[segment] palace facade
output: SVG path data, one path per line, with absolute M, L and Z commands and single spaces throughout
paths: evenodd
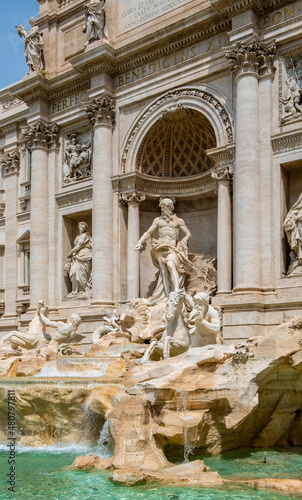
M 139 252 L 134 249 L 140 237 L 159 213 L 159 199 L 166 196 L 174 201 L 176 214 L 183 218 L 192 235 L 189 245 L 189 253 L 217 260 L 217 290 L 211 302 L 222 309 L 224 339 L 228 343 L 261 334 L 302 313 L 302 204 L 298 199 L 302 191 L 302 1 L 290 2 L 279 0 L 108 0 L 104 2 L 77 0 L 38 0 L 41 12 L 32 29 L 39 50 L 33 55 L 43 58 L 40 69 L 34 64 L 22 80 L 0 91 L 0 136 L 1 158 L 0 213 L 0 332 L 26 328 L 40 299 L 48 303 L 51 317 L 65 319 L 72 313 L 79 314 L 89 344 L 91 334 L 105 312 L 131 299 L 145 296 L 156 272 L 150 256 L 150 242 Z M 83 254 L 78 255 L 80 236 L 85 241 Z

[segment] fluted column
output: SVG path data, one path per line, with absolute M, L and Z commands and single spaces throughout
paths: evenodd
M 59 151 L 59 140 L 58 129 L 57 134 L 53 138 L 49 145 L 48 162 L 49 166 L 48 171 L 48 200 L 49 232 L 49 244 L 48 248 L 49 256 L 48 282 L 49 288 L 48 303 L 50 307 L 54 307 L 58 305 L 59 301 L 59 274 L 60 266 L 58 266 L 58 243 L 59 239 L 58 234 L 58 210 L 55 196 L 57 192 L 58 177 L 55 173 L 57 170 Z
M 5 235 L 5 313 L 4 317 L 8 318 L 12 318 L 16 317 L 16 303 L 18 282 L 17 265 L 17 245 L 18 233 L 17 216 L 19 177 L 19 152 L 16 150 L 6 155 L 2 160 L 2 164 L 5 168 L 5 189 L 6 193 L 5 214 L 5 224 L 6 228 Z
M 261 198 L 261 279 L 263 290 L 270 291 L 274 289 L 273 282 L 273 267 L 274 259 L 272 258 L 273 252 L 273 233 L 272 235 L 273 221 L 273 160 L 271 140 L 272 128 L 272 111 L 273 107 L 272 86 L 275 73 L 274 60 L 274 56 L 272 52 L 270 63 L 261 73 L 259 81 L 259 95 L 260 99 L 259 103 L 260 115 L 260 140 L 261 144 L 260 159 Z
M 43 300 L 48 301 L 48 278 L 49 256 L 48 245 L 49 247 L 49 232 L 48 177 L 48 149 L 57 136 L 57 128 L 55 124 L 51 127 L 40 121 L 23 131 L 24 137 L 31 147 L 32 155 L 31 180 L 31 208 L 30 231 L 30 307 L 35 309 L 39 300 Z
M 104 94 L 99 98 L 84 104 L 84 108 L 93 126 L 94 133 L 93 138 L 93 198 L 92 221 L 93 252 L 92 257 L 92 298 L 95 303 L 107 303 L 111 304 L 113 300 L 113 196 L 111 180 L 112 172 L 112 130 L 115 113 L 115 101 Z
M 217 238 L 217 283 L 218 293 L 230 293 L 232 289 L 232 219 L 231 196 L 231 185 L 233 170 L 231 166 L 220 169 L 217 169 L 212 172 L 212 177 L 217 181 L 218 187 L 218 205 Z
M 270 49 L 255 39 L 246 43 L 242 42 L 238 43 L 235 49 L 225 55 L 235 63 L 233 69 L 236 75 L 237 90 L 236 95 L 236 161 L 234 175 L 234 192 L 233 196 L 234 210 L 234 269 L 235 291 L 248 290 L 260 290 L 261 282 L 261 241 L 260 208 L 261 201 L 260 192 L 260 145 L 259 122 L 259 88 L 258 83 L 260 71 L 267 65 Z
M 122 194 L 121 196 L 122 200 L 126 202 L 128 206 L 128 222 L 127 245 L 127 299 L 130 300 L 139 297 L 140 292 L 139 287 L 140 274 L 139 272 L 140 256 L 139 252 L 134 250 L 140 236 L 139 227 L 139 204 L 145 199 L 145 195 L 136 191 L 131 191 L 131 192 Z

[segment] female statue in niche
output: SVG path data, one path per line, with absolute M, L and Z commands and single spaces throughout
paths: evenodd
M 25 45 L 24 52 L 26 62 L 29 68 L 29 73 L 35 71 L 35 70 L 40 71 L 44 69 L 43 52 L 43 45 L 42 36 L 43 34 L 39 32 L 39 29 L 34 18 L 32 16 L 29 20 L 30 26 L 31 24 L 31 28 L 27 33 L 23 25 L 16 26 L 20 38 L 24 37 L 24 41 Z
M 74 246 L 69 253 L 68 256 L 67 262 L 64 268 L 65 273 L 68 275 L 72 285 L 72 291 L 66 297 L 84 296 L 88 298 L 89 293 L 91 289 L 92 252 L 92 238 L 87 230 L 88 226 L 86 222 L 79 222 L 78 226 L 79 230 L 79 233 L 74 242 Z
M 302 274 L 302 193 L 301 193 L 296 203 L 292 206 L 287 215 L 284 222 L 283 226 L 285 230 L 287 237 L 289 245 L 292 251 L 290 253 L 291 262 L 290 266 L 288 270 L 288 274 Z

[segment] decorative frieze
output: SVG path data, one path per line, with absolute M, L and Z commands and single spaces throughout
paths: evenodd
M 72 133 L 69 137 L 64 152 L 63 182 L 67 183 L 84 179 L 91 176 L 92 153 L 91 148 L 91 140 L 87 140 L 83 137 L 81 141 L 82 142 L 78 142 L 78 138 L 76 133 Z
M 260 42 L 254 37 L 249 40 L 243 42 L 241 41 L 237 42 L 236 47 L 230 51 L 225 53 L 226 56 L 233 65 L 233 70 L 237 76 L 246 72 L 253 72 L 259 75 L 270 74 L 274 75 L 276 68 L 274 64 L 275 56 L 276 46 L 274 41 L 269 44 L 267 44 Z
M 22 101 L 16 97 L 12 96 L 11 96 L 2 102 L 2 107 L 4 111 L 7 111 L 22 104 L 24 104 L 23 101 Z
M 112 184 L 114 192 L 122 193 L 132 191 L 137 191 L 146 194 L 157 196 L 191 196 L 215 190 L 216 186 L 216 182 L 212 178 L 209 172 L 189 178 L 175 179 L 164 180 L 136 172 L 131 172 L 131 173 L 113 177 L 112 180 Z
M 49 125 L 45 124 L 43 121 L 39 121 L 35 124 L 27 127 L 22 130 L 23 134 L 23 141 L 27 142 L 27 146 L 32 149 L 37 147 L 40 148 L 49 148 L 58 145 L 59 135 L 59 128 L 57 124 Z
M 106 122 L 110 124 L 114 123 L 116 108 L 116 104 L 115 100 L 110 98 L 104 93 L 100 98 L 93 98 L 90 102 L 83 103 L 83 107 L 86 113 L 88 118 L 93 125 Z
M 280 123 L 283 124 L 299 120 L 302 118 L 302 53 L 286 57 L 284 61 L 285 73 L 285 84 L 286 88 L 282 90 L 282 80 L 280 83 L 280 102 L 283 106 L 283 110 L 281 112 Z

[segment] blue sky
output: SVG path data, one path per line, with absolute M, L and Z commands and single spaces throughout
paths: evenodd
M 23 24 L 28 31 L 29 27 L 28 19 L 32 16 L 36 19 L 39 13 L 39 4 L 37 0 L 0 0 L 1 11 L 0 22 L 0 62 L 1 66 L 0 79 L 0 89 L 22 79 L 25 74 L 27 74 L 28 68 L 25 61 L 24 52 L 24 44 L 23 39 L 19 38 L 15 25 Z

